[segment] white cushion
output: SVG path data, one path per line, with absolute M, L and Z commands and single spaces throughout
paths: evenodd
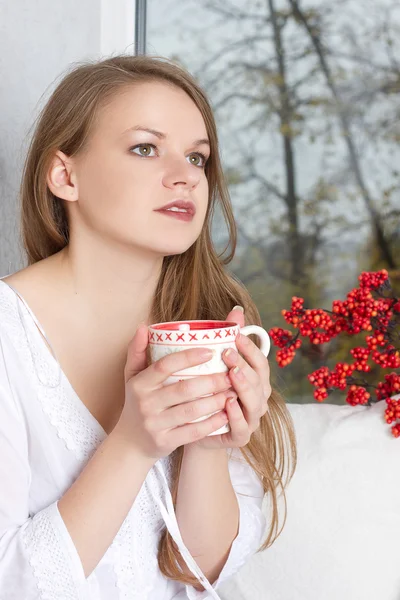
M 400 440 L 393 437 L 384 419 L 385 401 L 369 407 L 339 406 L 324 404 L 288 405 L 295 424 L 298 446 L 298 468 L 287 491 L 288 511 L 287 521 L 283 532 L 271 548 L 254 556 L 238 573 L 221 587 L 221 598 L 229 600 L 400 600 Z

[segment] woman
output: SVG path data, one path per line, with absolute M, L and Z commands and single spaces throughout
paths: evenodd
M 0 281 L 0 478 L 4 492 L 0 499 L 0 598 L 21 599 L 218 598 L 215 589 L 258 549 L 263 531 L 262 498 L 267 491 L 274 507 L 295 463 L 295 447 L 291 421 L 283 401 L 270 389 L 268 364 L 256 344 L 237 338 L 238 352 L 224 358 L 230 375 L 206 376 L 164 387 L 163 382 L 172 372 L 210 359 L 197 349 L 176 353 L 147 366 L 147 323 L 185 319 L 230 318 L 244 325 L 243 313 L 232 305 L 243 305 L 248 323 L 260 324 L 259 313 L 245 289 L 222 269 L 233 257 L 236 238 L 232 211 L 222 174 L 213 114 L 203 93 L 188 73 L 163 59 L 123 56 L 77 67 L 60 82 L 40 116 L 27 157 L 22 182 L 22 233 L 29 266 Z M 211 218 L 219 202 L 230 230 L 231 254 L 222 262 L 210 240 Z M 278 513 L 275 507 L 263 548 L 271 544 L 278 533 Z M 229 419 L 231 433 L 208 437 Z M 189 423 L 195 418 L 226 408 L 203 422 Z M 176 216 L 183 205 L 193 216 Z M 185 203 L 168 211 L 177 200 Z

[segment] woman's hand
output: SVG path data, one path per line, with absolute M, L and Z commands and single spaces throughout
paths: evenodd
M 209 449 L 239 447 L 245 446 L 249 441 L 252 434 L 259 426 L 261 417 L 268 411 L 268 400 L 271 394 L 270 373 L 268 360 L 254 343 L 246 336 L 240 334 L 236 339 L 237 351 L 232 349 L 224 352 L 222 357 L 229 370 L 229 375 L 233 389 L 240 399 L 227 400 L 225 409 L 228 416 L 231 432 L 212 436 L 193 442 L 197 446 Z M 240 309 L 235 309 L 230 312 L 226 320 L 235 322 L 244 328 L 244 316 Z M 234 367 L 239 367 L 236 373 Z
M 166 355 L 146 368 L 146 349 L 148 342 L 148 328 L 140 325 L 129 347 L 127 362 L 125 368 L 125 403 L 119 420 L 115 428 L 115 435 L 118 435 L 144 457 L 155 461 L 170 454 L 179 446 L 186 445 L 203 438 L 222 427 L 228 420 L 224 407 L 228 397 L 232 395 L 230 378 L 224 373 L 211 374 L 184 380 L 170 385 L 164 385 L 166 380 L 175 373 L 184 369 L 204 363 L 212 358 L 212 352 L 206 357 L 207 348 L 198 348 L 185 350 Z M 195 419 L 212 414 L 209 418 L 193 423 Z

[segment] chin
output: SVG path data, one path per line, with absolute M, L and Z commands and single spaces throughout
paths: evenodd
M 167 257 L 165 256 L 170 256 L 182 254 L 186 252 L 195 242 L 197 240 L 193 240 L 191 243 L 187 244 L 181 244 L 183 243 L 178 244 L 176 243 L 163 246 L 162 248 L 158 247 L 156 251 L 159 251 L 162 256 Z
M 192 243 L 190 246 L 178 249 L 171 249 L 167 250 L 167 248 L 163 253 L 163 257 L 178 255 L 184 254 L 192 245 Z
M 169 256 L 183 254 L 196 242 L 200 234 L 193 235 L 194 231 L 190 236 L 186 231 L 186 235 L 180 234 L 171 235 L 171 232 L 160 232 L 158 239 L 148 240 L 148 245 L 153 251 L 163 256 Z

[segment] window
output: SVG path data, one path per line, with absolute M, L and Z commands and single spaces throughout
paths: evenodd
M 239 245 L 232 269 L 248 288 L 259 308 L 265 327 L 285 326 L 279 311 L 290 306 L 291 296 L 302 295 L 308 305 L 328 307 L 333 299 L 341 297 L 355 284 L 359 271 L 383 268 L 393 271 L 400 268 L 400 126 L 400 6 L 396 0 L 369 1 L 361 6 L 357 0 L 246 0 L 207 0 L 201 3 L 190 0 L 152 0 L 148 5 L 148 29 L 147 52 L 175 59 L 195 75 L 208 94 L 216 113 L 224 163 L 239 231 Z M 289 401 L 312 401 L 312 391 L 305 375 L 330 360 L 340 361 L 339 352 L 316 346 L 313 351 L 296 358 L 291 367 L 278 373 L 278 384 Z M 215 240 L 217 245 L 224 243 L 216 229 Z

